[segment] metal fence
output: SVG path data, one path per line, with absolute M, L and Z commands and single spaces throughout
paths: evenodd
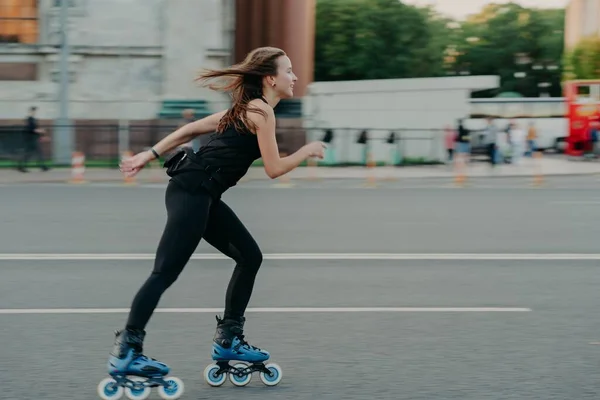
M 364 165 L 370 162 L 389 165 L 428 164 L 439 163 L 443 161 L 445 156 L 444 141 L 444 131 L 432 129 L 396 129 L 342 128 L 313 128 L 305 130 L 307 141 L 316 140 L 326 141 L 329 145 L 325 164 L 340 165 Z
M 74 151 L 83 152 L 88 163 L 109 167 L 118 167 L 119 160 L 124 151 L 140 152 L 151 146 L 174 130 L 178 128 L 178 125 L 167 123 L 124 124 L 114 123 L 78 123 L 70 126 L 74 136 Z M 4 166 L 15 166 L 24 152 L 25 144 L 24 125 L 11 125 L 9 126 L 0 126 L 0 160 L 4 162 Z M 53 151 L 52 142 L 51 141 L 41 142 L 42 151 L 46 159 L 51 160 Z M 56 126 L 40 124 L 39 128 L 44 129 L 51 138 Z
M 414 164 L 428 164 L 442 162 L 445 156 L 442 130 L 396 129 L 392 130 L 345 128 L 318 128 L 285 127 L 278 128 L 277 135 L 280 151 L 288 154 L 295 151 L 308 141 L 321 140 L 329 144 L 323 165 L 365 165 L 369 162 L 397 165 Z M 79 123 L 71 126 L 75 140 L 74 151 L 84 152 L 87 164 L 116 168 L 124 151 L 139 152 L 149 148 L 180 126 L 172 122 L 158 122 L 136 123 L 120 122 L 122 123 Z M 15 166 L 23 153 L 24 145 L 24 128 L 21 124 L 20 125 L 0 126 L 0 160 L 4 166 Z M 52 160 L 52 141 L 40 143 L 46 159 Z M 41 125 L 51 137 L 55 126 Z

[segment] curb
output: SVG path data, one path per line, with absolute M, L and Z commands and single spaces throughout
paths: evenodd
M 167 184 L 170 179 L 166 179 L 159 181 L 155 181 L 147 179 L 139 179 L 133 183 L 127 183 L 121 178 L 94 178 L 86 177 L 85 182 L 79 183 L 71 183 L 69 176 L 64 178 L 48 178 L 24 180 L 18 180 L 0 181 L 0 185 L 21 184 L 42 184 L 47 183 L 52 184 L 63 183 L 75 185 L 84 185 L 90 183 L 121 183 L 125 186 L 135 186 L 138 184 L 157 184 L 162 183 Z M 523 178 L 524 179 L 533 179 L 535 175 L 505 174 L 507 175 L 479 175 L 471 176 L 467 175 L 467 180 L 479 180 L 484 179 L 491 180 Z M 575 172 L 573 173 L 555 173 L 543 174 L 541 178 L 558 177 L 576 177 L 596 175 L 600 175 L 600 172 Z M 445 179 L 452 183 L 454 176 L 432 176 L 420 177 L 416 176 L 406 177 L 392 177 L 397 180 L 411 180 L 409 181 L 419 180 L 424 181 Z M 318 180 L 347 180 L 362 181 L 368 178 L 368 176 L 362 177 L 328 177 L 320 176 Z M 275 179 L 272 180 L 267 178 L 258 177 L 256 178 L 245 178 L 237 184 L 252 181 L 278 181 Z M 306 177 L 292 177 L 293 180 L 304 181 L 310 181 L 314 178 Z M 381 179 L 377 181 L 385 181 L 385 179 Z

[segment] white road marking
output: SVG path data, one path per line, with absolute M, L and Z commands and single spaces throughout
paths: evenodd
M 262 255 L 265 260 L 425 260 L 432 261 L 439 260 L 443 261 L 456 260 L 508 260 L 517 261 L 536 260 L 543 261 L 566 260 L 600 260 L 600 254 L 594 253 L 488 253 L 270 253 Z M 72 260 L 81 261 L 123 261 L 132 260 L 136 261 L 153 260 L 156 255 L 149 253 L 38 253 L 0 253 L 0 261 L 68 261 Z M 228 260 L 226 256 L 216 253 L 199 253 L 192 256 L 191 260 Z
M 482 313 L 489 312 L 520 313 L 533 311 L 532 309 L 520 307 L 277 307 L 273 308 L 247 308 L 246 313 L 360 313 L 374 313 L 378 312 L 387 313 L 410 312 L 434 312 L 438 313 L 449 312 L 478 312 Z M 68 308 L 50 309 L 39 308 L 37 309 L 0 309 L 0 315 L 49 314 L 120 314 L 129 312 L 129 308 Z M 168 313 L 172 314 L 189 313 L 219 313 L 224 310 L 221 308 L 157 308 L 154 313 Z
M 551 204 L 558 205 L 600 205 L 600 200 L 573 200 L 569 201 L 552 201 Z

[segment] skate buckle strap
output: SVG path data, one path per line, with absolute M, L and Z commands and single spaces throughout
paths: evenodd
M 244 338 L 245 338 L 245 335 L 241 334 L 239 334 L 235 336 L 239 339 L 240 343 L 236 346 L 236 350 L 243 346 L 255 351 L 261 351 L 261 349 L 248 343 Z

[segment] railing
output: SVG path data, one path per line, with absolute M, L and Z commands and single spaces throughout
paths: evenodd
M 328 142 L 328 150 L 323 165 L 365 165 L 370 162 L 397 165 L 438 163 L 444 159 L 443 130 L 398 129 L 392 130 L 344 128 L 310 128 L 290 127 L 277 129 L 277 140 L 281 152 L 289 153 L 295 151 L 306 142 L 316 140 Z M 73 151 L 84 152 L 88 165 L 116 168 L 123 151 L 130 151 L 136 153 L 145 150 L 179 127 L 171 121 L 165 122 L 149 122 L 145 124 L 89 123 L 79 123 L 71 126 L 75 142 Z M 12 167 L 22 157 L 25 143 L 24 126 L 20 125 L 0 126 L 0 165 Z M 40 145 L 46 159 L 51 160 L 53 150 L 51 141 L 42 141 Z M 40 125 L 51 137 L 55 126 Z
M 444 158 L 444 131 L 433 129 L 411 129 L 401 128 L 397 129 L 341 128 L 313 128 L 305 130 L 307 141 L 320 140 L 330 144 L 325 163 L 333 165 L 365 165 L 370 162 L 392 165 L 421 164 L 431 164 L 441 162 Z
M 69 126 L 73 133 L 75 142 L 73 151 L 79 151 L 84 153 L 87 161 L 97 165 L 117 168 L 122 150 L 131 151 L 135 153 L 146 149 L 177 128 L 179 125 L 165 124 L 136 124 L 121 126 L 115 123 L 80 123 Z M 8 126 L 0 126 L 0 160 L 4 161 L 3 165 L 13 166 L 22 156 L 26 142 L 23 125 L 10 125 Z M 51 141 L 39 142 L 45 158 L 50 160 L 53 152 Z M 56 126 L 40 124 L 39 128 L 44 129 L 51 138 Z M 126 131 L 127 143 L 123 143 L 123 131 Z

